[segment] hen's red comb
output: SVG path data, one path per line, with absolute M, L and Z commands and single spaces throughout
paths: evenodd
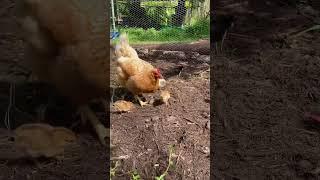
M 156 67 L 154 71 L 157 73 L 161 74 L 160 69 L 157 68 Z

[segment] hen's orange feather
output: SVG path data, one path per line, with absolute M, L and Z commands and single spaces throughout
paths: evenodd
M 120 42 L 116 48 L 115 53 L 117 56 L 117 72 L 119 81 L 121 85 L 126 87 L 129 91 L 136 95 L 144 93 L 150 93 L 154 92 L 160 88 L 159 79 L 163 77 L 159 73 L 159 77 L 157 76 L 158 70 L 152 65 L 150 63 L 143 60 L 138 57 L 137 53 L 128 43 L 127 35 L 123 33 L 120 37 Z

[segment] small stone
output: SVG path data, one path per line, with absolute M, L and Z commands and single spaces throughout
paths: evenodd
M 155 57 L 160 56 L 164 53 L 160 50 L 152 50 L 147 54 L 150 56 L 154 56 Z
M 186 59 L 186 54 L 184 52 L 180 51 L 163 51 L 163 54 L 161 56 L 162 58 L 175 59 L 182 59 L 182 60 Z
M 193 59 L 197 59 L 199 55 L 200 56 L 201 55 L 197 52 L 192 52 L 191 55 L 192 60 Z
M 205 146 L 203 147 L 201 147 L 201 152 L 203 152 L 205 154 L 210 154 L 210 148 Z
M 141 48 L 137 49 L 137 52 L 139 56 L 147 56 L 149 52 L 149 50 L 147 49 L 146 49 Z
M 207 112 L 202 112 L 202 114 L 201 114 L 203 118 L 209 118 L 210 116 L 211 115 Z
M 150 119 L 153 121 L 159 121 L 160 119 L 160 117 L 159 116 L 155 116 Z
M 174 116 L 170 116 L 166 119 L 169 121 L 175 121 L 177 118 Z
M 209 63 L 210 63 L 210 56 L 206 55 L 200 55 L 197 59 L 202 62 Z

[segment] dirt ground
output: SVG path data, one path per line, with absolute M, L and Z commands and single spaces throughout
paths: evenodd
M 289 7 L 271 3 L 265 10 L 250 14 L 241 7 L 229 9 L 227 13 L 235 13 L 237 19 L 233 28 L 225 41 L 224 54 L 216 55 L 212 54 L 213 61 L 211 88 L 213 92 L 212 121 L 211 127 L 212 131 L 211 141 L 213 156 L 213 178 L 220 179 L 320 179 L 320 126 L 311 122 L 303 116 L 306 111 L 319 112 L 320 64 L 320 31 L 310 32 L 297 37 L 291 36 L 314 25 L 305 15 L 298 14 L 296 8 Z M 220 10 L 225 10 L 233 4 L 229 0 Z

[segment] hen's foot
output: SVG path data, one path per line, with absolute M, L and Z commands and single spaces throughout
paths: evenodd
M 141 107 L 148 105 L 149 105 L 148 102 L 146 102 L 142 101 L 140 97 L 136 95 L 135 94 L 135 98 L 139 103 Z
M 79 108 L 79 112 L 81 113 L 83 120 L 81 121 L 84 121 L 84 119 L 89 121 L 94 129 L 95 129 L 96 134 L 97 134 L 100 141 L 102 145 L 106 146 L 106 142 L 105 138 L 110 137 L 110 129 L 105 128 L 104 126 L 99 120 L 93 111 L 87 105 Z

